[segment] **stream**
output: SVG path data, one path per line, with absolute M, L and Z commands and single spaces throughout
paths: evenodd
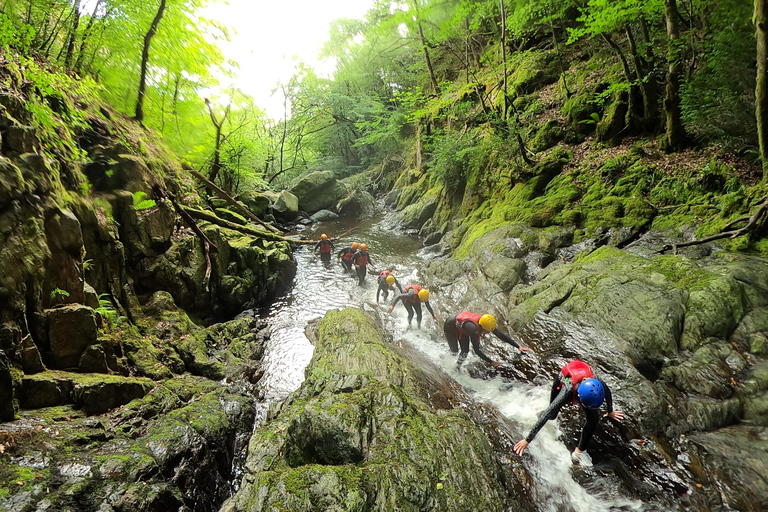
M 508 420 L 517 437 L 508 439 L 510 447 L 531 428 L 540 412 L 548 406 L 552 375 L 542 368 L 546 359 L 539 354 L 522 355 L 515 349 L 487 338 L 483 343 L 490 357 L 498 359 L 501 355 L 511 371 L 492 371 L 472 352 L 460 370 L 456 368 L 456 356 L 450 353 L 440 325 L 436 324 L 425 309 L 422 329 L 408 329 L 406 309 L 399 304 L 390 316 L 386 311 L 393 298 L 392 294 L 377 307 L 375 303 L 378 272 L 370 270 L 363 287 L 332 260 L 331 267 L 325 267 L 318 259 L 312 262 L 312 247 L 305 246 L 294 252 L 298 267 L 293 289 L 262 313 L 270 323 L 272 332 L 264 359 L 264 376 L 259 384 L 266 399 L 256 423 L 262 422 L 269 403 L 283 400 L 301 385 L 314 348 L 304 333 L 308 323 L 320 318 L 329 310 L 355 306 L 378 313 L 394 339 L 420 352 L 463 387 L 470 401 L 492 405 Z M 565 408 L 558 421 L 549 421 L 523 455 L 524 463 L 534 480 L 533 489 L 537 511 L 620 511 L 661 510 L 667 508 L 650 496 L 642 500 L 622 494 L 623 484 L 613 470 L 601 471 L 600 464 L 586 469 L 573 467 L 559 424 L 564 416 L 578 416 L 582 422 L 582 413 L 571 408 Z M 418 239 L 398 230 L 394 215 L 388 214 L 356 223 L 348 219 L 325 223 L 302 234 L 317 239 L 322 231 L 332 239 L 343 234 L 335 243 L 335 252 L 357 240 L 368 244 L 374 266 L 378 269 L 391 269 L 402 286 L 424 283 L 419 279 L 423 265 L 430 256 Z M 442 289 L 431 290 L 430 303 L 441 320 L 462 310 L 457 303 L 465 284 L 458 282 Z M 524 333 L 523 339 L 528 343 L 537 337 L 562 336 L 563 326 L 548 326 L 546 321 L 538 321 L 533 331 Z M 534 384 L 517 380 L 521 358 L 525 358 L 526 376 L 535 375 Z M 574 342 L 587 335 L 574 327 L 566 333 Z M 507 464 L 517 456 L 511 450 L 500 459 Z M 593 438 L 590 448 L 600 442 Z

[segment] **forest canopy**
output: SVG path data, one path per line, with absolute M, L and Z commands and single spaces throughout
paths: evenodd
M 333 170 L 341 177 L 380 163 L 399 160 L 407 150 L 450 187 L 460 182 L 468 166 L 489 164 L 496 157 L 529 161 L 537 151 L 540 120 L 530 94 L 545 84 L 556 84 L 550 100 L 559 103 L 573 141 L 588 135 L 613 143 L 628 136 L 656 137 L 666 151 L 717 143 L 765 162 L 767 110 L 765 20 L 768 0 L 461 0 L 378 0 L 363 20 L 341 19 L 333 22 L 322 54 L 337 61 L 335 76 L 327 79 L 301 63 L 291 79 L 275 86 L 275 94 L 284 99 L 283 117 L 271 121 L 246 93 L 225 85 L 238 73 L 238 64 L 227 61 L 217 45 L 228 37 L 228 29 L 200 16 L 206 0 L 7 0 L 0 3 L 1 45 L 22 55 L 46 59 L 73 74 L 94 79 L 102 95 L 120 111 L 160 134 L 174 151 L 229 190 L 286 183 L 310 170 Z

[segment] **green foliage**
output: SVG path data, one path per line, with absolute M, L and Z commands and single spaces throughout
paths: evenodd
M 138 211 L 150 209 L 156 207 L 156 202 L 151 199 L 147 199 L 146 192 L 140 191 L 133 194 L 133 205 L 134 209 Z
M 95 309 L 95 312 L 102 316 L 107 322 L 108 326 L 113 327 L 117 327 L 127 319 L 118 313 L 113 306 L 111 297 L 107 292 L 98 296 L 99 303 L 99 307 Z
M 49 296 L 50 300 L 63 299 L 64 299 L 70 296 L 70 293 L 65 290 L 64 290 L 57 287 L 51 291 Z
M 18 26 L 4 13 L 0 13 L 0 48 L 7 52 L 13 49 L 18 51 L 26 55 L 29 51 L 32 40 L 35 34 L 33 27 L 23 24 Z

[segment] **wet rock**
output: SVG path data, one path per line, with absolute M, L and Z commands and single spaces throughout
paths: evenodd
M 109 368 L 105 351 L 100 345 L 89 345 L 84 351 L 80 359 L 78 367 L 82 371 L 88 373 L 109 373 Z
M 557 249 L 569 246 L 573 243 L 574 230 L 571 228 L 561 228 L 556 230 L 545 230 L 540 233 L 539 238 L 539 249 L 544 253 L 550 255 L 554 255 Z
M 693 356 L 677 366 L 669 366 L 662 371 L 661 377 L 675 384 L 680 390 L 697 393 L 713 398 L 724 399 L 730 398 L 733 394 L 733 390 L 730 384 L 732 373 L 726 361 L 734 350 L 727 343 L 715 341 L 700 348 L 694 352 Z
M 409 228 L 418 229 L 433 216 L 437 208 L 438 198 L 436 195 L 432 194 L 421 198 L 405 207 L 400 213 L 401 223 L 405 228 Z
M 48 333 L 52 357 L 52 363 L 55 368 L 66 368 L 76 366 L 85 348 L 97 342 L 98 332 L 94 310 L 86 306 L 75 304 L 46 310 L 46 314 L 49 328 Z
M 331 171 L 317 171 L 304 176 L 290 191 L 298 200 L 299 204 L 304 211 L 311 213 L 334 206 L 347 192 L 346 187 L 340 182 L 336 180 L 335 174 Z
M 339 215 L 329 210 L 320 210 L 309 217 L 314 221 L 319 222 L 331 220 L 335 220 L 339 218 Z
M 744 292 L 740 283 L 735 279 L 729 276 L 722 276 L 711 281 L 701 290 L 692 290 L 686 305 L 686 313 L 681 340 L 681 348 L 690 349 L 696 346 L 703 340 L 709 337 L 727 338 L 734 330 L 745 313 Z
M 502 257 L 498 257 L 493 260 L 487 265 L 482 267 L 481 270 L 493 283 L 497 284 L 502 291 L 507 292 L 511 290 L 521 281 L 524 274 L 526 266 L 525 261 L 518 259 L 513 259 Z
M 287 190 L 282 190 L 272 207 L 274 214 L 287 220 L 292 220 L 299 216 L 299 201 L 297 197 Z
M 215 212 L 217 216 L 222 219 L 227 220 L 236 224 L 242 225 L 246 225 L 248 223 L 247 219 L 238 213 L 228 209 L 224 208 L 216 208 Z
M 699 433 L 689 436 L 689 441 L 697 450 L 700 459 L 708 476 L 708 481 L 702 483 L 712 488 L 713 507 L 751 511 L 765 510 L 768 500 L 768 483 L 764 477 L 768 469 L 768 429 L 764 427 L 740 425 L 712 432 Z
M 767 355 L 758 351 L 763 345 L 761 341 L 766 338 L 768 331 L 768 308 L 762 307 L 753 310 L 743 317 L 741 321 L 730 337 L 731 340 L 737 343 L 747 350 L 751 350 L 755 353 L 761 355 Z M 757 352 L 752 349 L 759 349 Z
M 341 215 L 348 216 L 367 217 L 375 214 L 378 208 L 375 198 L 366 190 L 356 190 L 353 185 L 347 185 L 347 188 L 351 190 L 348 194 L 339 200 L 335 207 L 336 211 Z
M 3 131 L 2 142 L 2 150 L 4 154 L 15 154 L 32 153 L 38 144 L 35 128 L 30 126 L 10 126 Z
M 496 479 L 497 464 L 486 439 L 462 409 L 434 410 L 417 372 L 406 359 L 386 343 L 370 318 L 360 310 L 350 308 L 328 313 L 318 326 L 319 334 L 313 359 L 306 371 L 307 379 L 286 401 L 271 408 L 267 423 L 257 430 L 251 439 L 243 488 L 223 506 L 222 511 L 267 510 L 278 505 L 294 511 L 329 509 L 339 506 L 381 511 L 399 509 L 407 504 L 417 510 L 502 510 L 519 508 L 518 498 L 505 490 Z M 446 492 L 434 484 L 443 480 L 446 487 L 461 489 L 460 493 Z M 375 470 L 376 478 L 364 477 L 371 470 Z

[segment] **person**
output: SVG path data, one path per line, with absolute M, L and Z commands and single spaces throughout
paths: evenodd
M 400 292 L 404 294 L 403 289 L 400 284 L 390 270 L 387 269 L 380 272 L 378 278 L 378 288 L 376 296 L 376 305 L 379 306 L 379 297 L 382 292 L 386 301 L 390 290 L 394 291 L 394 286 L 396 285 Z
M 323 233 L 314 248 L 313 253 L 313 260 L 315 259 L 317 251 L 319 249 L 321 261 L 326 264 L 329 264 L 331 260 L 331 255 L 334 248 L 333 244 L 328 238 L 327 234 Z
M 351 270 L 352 266 L 352 258 L 359 246 L 359 242 L 355 241 L 349 247 L 345 247 L 340 250 L 337 256 L 337 263 L 341 263 L 345 273 Z
M 528 352 L 528 348 L 520 345 L 514 340 L 497 329 L 495 316 L 488 314 L 481 314 L 466 311 L 445 320 L 444 330 L 451 352 L 455 354 L 461 350 L 457 363 L 457 368 L 461 366 L 468 354 L 470 342 L 475 353 L 483 360 L 495 366 L 501 366 L 502 362 L 495 362 L 480 350 L 480 336 L 491 333 L 503 341 L 517 348 L 522 352 Z
M 578 360 L 568 361 L 554 380 L 550 398 L 550 406 L 540 414 L 536 423 L 526 437 L 515 444 L 514 451 L 520 456 L 547 421 L 556 419 L 561 408 L 569 403 L 579 403 L 584 411 L 586 418 L 578 444 L 571 456 L 573 462 L 586 466 L 592 466 L 591 456 L 585 451 L 599 421 L 599 408 L 605 402 L 607 412 L 603 415 L 617 421 L 621 421 L 625 417 L 622 411 L 614 410 L 610 388 L 602 381 L 595 378 L 592 370 L 585 362 Z
M 422 314 L 421 304 L 424 304 L 436 323 L 439 320 L 429 303 L 429 291 L 417 285 L 410 285 L 405 287 L 403 294 L 397 296 L 388 310 L 390 314 L 399 300 L 402 302 L 408 313 L 408 328 L 411 329 L 411 324 L 415 310 L 417 321 L 417 325 L 419 329 L 421 328 Z
M 352 259 L 356 269 L 356 274 L 359 281 L 358 285 L 362 286 L 367 272 L 367 267 L 369 264 L 373 268 L 375 268 L 368 252 L 367 251 L 367 243 L 361 243 L 358 249 L 353 256 Z

